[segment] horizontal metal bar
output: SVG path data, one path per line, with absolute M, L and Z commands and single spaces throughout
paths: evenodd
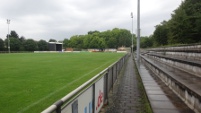
M 40 113 L 52 113 L 55 109 L 56 111 L 57 106 L 56 105 L 52 105 Z

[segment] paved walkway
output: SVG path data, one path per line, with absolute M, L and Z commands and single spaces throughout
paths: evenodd
M 140 95 L 143 93 L 141 92 L 139 86 L 138 87 L 140 81 L 138 81 L 137 76 L 135 73 L 134 60 L 130 57 L 129 56 L 128 60 L 120 74 L 112 90 L 109 95 L 109 105 L 104 108 L 103 112 L 106 113 L 145 113 L 145 111 L 143 111 L 147 108 L 143 108 L 143 104 L 141 100 L 144 97 Z M 141 77 L 145 87 L 146 92 L 148 96 L 152 109 L 154 113 L 195 113 L 185 105 L 182 100 L 178 97 L 160 80 L 156 77 L 150 72 L 142 65 L 141 65 L 139 70 L 141 74 Z
M 106 113 L 139 113 L 140 111 L 140 93 L 138 87 L 138 83 L 137 78 L 135 73 L 134 62 L 132 58 L 130 57 L 129 57 L 127 62 L 122 71 L 118 77 L 117 81 L 114 86 L 113 91 L 110 93 L 109 98 L 109 105 L 106 109 Z

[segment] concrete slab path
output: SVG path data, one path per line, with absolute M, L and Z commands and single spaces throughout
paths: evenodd
M 140 99 L 140 93 L 139 93 L 137 77 L 135 73 L 134 60 L 130 57 L 129 57 L 127 62 L 122 71 L 118 77 L 118 78 L 114 86 L 112 91 L 109 96 L 109 103 L 108 107 L 107 107 L 105 112 L 108 113 L 140 113 L 140 104 L 141 106 Z
M 141 98 L 142 98 L 141 94 L 142 90 L 141 92 L 138 85 L 140 81 L 137 78 L 134 62 L 134 61 L 131 56 L 130 58 L 129 56 L 128 60 L 120 74 L 112 90 L 109 95 L 109 104 L 102 111 L 102 113 L 145 113 L 145 109 L 147 109 L 142 107 L 143 102 L 142 104 Z M 154 113 L 194 113 L 191 109 L 186 106 L 181 99 L 174 94 L 165 84 L 151 73 L 142 65 L 139 68 L 140 73 L 145 89 L 148 98 L 151 105 L 151 107 Z

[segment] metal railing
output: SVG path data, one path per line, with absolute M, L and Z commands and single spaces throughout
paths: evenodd
M 10 51 L 10 53 L 29 53 L 33 53 L 33 51 Z M 9 53 L 8 51 L 0 51 L 0 55 L 1 54 Z
M 82 112 L 87 113 L 98 113 L 104 104 L 107 104 L 109 91 L 112 89 L 114 83 L 117 78 L 117 77 L 125 63 L 127 58 L 128 58 L 129 54 L 127 54 L 124 56 L 116 62 L 111 65 L 107 68 L 92 78 L 80 86 L 76 89 L 71 92 L 64 97 L 53 104 L 43 111 L 41 112 L 44 113 L 78 113 Z

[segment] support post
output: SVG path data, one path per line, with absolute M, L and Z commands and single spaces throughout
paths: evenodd
M 139 62 L 140 56 L 140 0 L 138 0 L 137 7 L 137 62 Z

